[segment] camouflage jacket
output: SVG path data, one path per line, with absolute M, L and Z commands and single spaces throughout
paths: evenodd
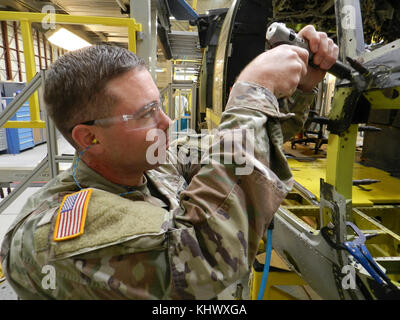
M 307 109 L 315 95 L 296 92 L 290 104 L 279 106 L 278 101 L 268 90 L 251 83 L 239 82 L 233 88 L 217 132 L 207 136 L 191 136 L 176 140 L 169 149 L 167 161 L 156 169 L 147 171 L 144 185 L 129 189 L 112 183 L 86 166 L 84 162 L 75 160 L 76 178 L 82 187 L 93 189 L 87 209 L 87 215 L 83 234 L 76 238 L 54 242 L 53 236 L 58 210 L 64 196 L 79 190 L 72 174 L 72 167 L 56 177 L 30 198 L 9 229 L 2 244 L 1 257 L 4 272 L 9 282 L 21 299 L 210 299 L 249 272 L 257 251 L 259 242 L 278 207 L 292 185 L 292 176 L 281 148 L 284 138 L 283 129 L 290 135 L 301 127 L 307 117 Z

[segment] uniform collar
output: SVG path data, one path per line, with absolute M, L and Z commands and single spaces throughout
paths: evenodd
M 144 180 L 143 184 L 136 186 L 126 186 L 114 183 L 110 181 L 89 167 L 85 162 L 81 160 L 77 162 L 77 158 L 78 156 L 76 152 L 71 170 L 72 173 L 72 169 L 76 164 L 75 176 L 82 188 L 91 187 L 99 189 L 110 192 L 116 194 L 121 194 L 127 198 L 132 198 L 132 196 L 141 194 L 144 196 L 149 196 L 150 194 L 149 190 L 147 186 L 147 179 L 145 175 L 143 176 Z

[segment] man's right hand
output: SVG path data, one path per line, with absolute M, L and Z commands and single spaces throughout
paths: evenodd
M 245 81 L 255 83 L 268 89 L 278 98 L 291 96 L 295 91 L 302 77 L 306 75 L 307 71 L 309 54 L 307 50 L 299 47 L 288 45 L 280 45 L 273 49 L 266 51 L 258 56 L 246 66 L 237 79 L 237 81 Z

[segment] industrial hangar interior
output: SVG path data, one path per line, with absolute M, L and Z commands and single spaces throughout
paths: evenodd
M 45 108 L 43 89 L 47 72 L 57 59 L 81 48 L 104 44 L 125 48 L 142 58 L 160 94 L 160 109 L 171 119 L 169 144 L 195 134 L 213 133 L 220 127 L 230 93 L 242 70 L 257 56 L 282 44 L 297 45 L 292 41 L 306 24 L 325 34 L 339 46 L 338 71 L 329 70 L 317 87 L 303 128 L 281 146 L 293 179 L 293 186 L 285 197 L 262 235 L 245 279 L 226 280 L 224 290 L 217 290 L 214 298 L 225 300 L 375 300 L 400 299 L 400 147 L 400 3 L 395 0 L 159 0 L 0 0 L 0 91 L 1 95 L 0 132 L 0 240 L 5 239 L 28 198 L 46 186 L 49 181 L 73 166 L 75 149 L 55 127 Z M 0 300 L 21 300 L 7 276 L 14 271 L 3 264 L 0 275 Z M 199 297 L 208 297 L 204 286 Z M 282 38 L 272 32 L 283 29 Z M 223 255 L 222 251 L 214 248 L 215 256 Z M 211 278 L 225 277 L 214 273 Z

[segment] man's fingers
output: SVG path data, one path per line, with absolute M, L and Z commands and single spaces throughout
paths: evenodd
M 302 69 L 296 70 L 300 72 L 299 76 L 299 80 L 307 74 L 308 62 L 309 56 L 309 52 L 306 50 L 302 48 L 294 46 L 290 46 L 290 50 L 293 50 L 298 64 L 298 66 Z
M 333 51 L 333 49 L 331 46 L 328 50 L 327 54 L 320 63 L 319 65 L 320 69 L 325 70 L 329 69 L 330 64 L 331 60 L 331 55 Z
M 315 28 L 311 25 L 307 25 L 307 26 L 300 30 L 298 34 L 301 38 L 308 40 L 311 52 L 315 53 L 319 50 L 320 40 L 318 33 Z
M 299 58 L 304 62 L 306 66 L 308 65 L 309 53 L 306 49 L 300 47 L 294 46 L 290 46 L 291 49 L 296 52 Z
M 299 32 L 299 36 L 305 39 L 309 42 L 309 46 L 311 51 L 314 55 L 313 59 L 313 63 L 318 66 L 322 69 L 327 70 L 335 63 L 338 57 L 339 48 L 337 46 L 327 35 L 325 32 L 320 32 L 316 31 L 312 25 L 308 25 Z
M 315 54 L 313 60 L 314 64 L 318 65 L 322 64 L 321 63 L 327 55 L 329 51 L 329 38 L 328 38 L 326 33 L 322 32 L 320 32 L 318 33 L 320 40 L 319 49 Z
M 338 57 L 339 48 L 336 45 L 333 41 L 334 40 L 329 39 L 329 49 L 327 54 L 320 64 L 320 68 L 324 70 L 329 70 L 336 61 Z

